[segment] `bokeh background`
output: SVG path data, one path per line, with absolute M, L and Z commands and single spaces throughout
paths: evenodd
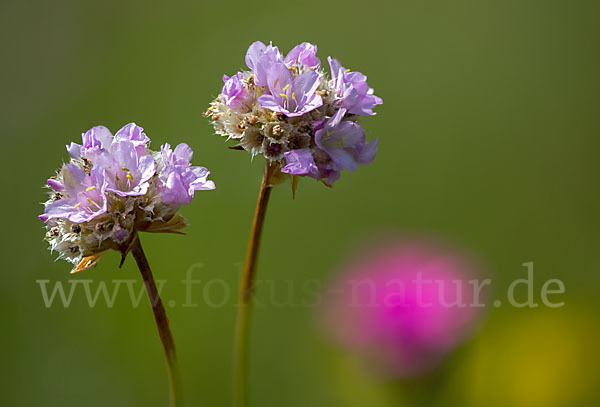
M 432 405 L 490 405 L 590 406 L 600 401 L 599 300 L 599 152 L 600 108 L 599 3 L 591 0 L 423 1 L 261 2 L 3 1 L 0 6 L 2 207 L 0 314 L 2 320 L 0 386 L 4 406 L 164 406 L 168 400 L 164 359 L 148 304 L 133 308 L 127 296 L 119 295 L 113 308 L 101 302 L 91 309 L 80 289 L 69 306 L 45 307 L 37 280 L 66 283 L 72 278 L 93 280 L 92 288 L 104 280 L 140 278 L 131 258 L 120 271 L 118 253 L 107 254 L 97 268 L 75 277 L 69 276 L 70 265 L 49 254 L 39 219 L 45 179 L 68 157 L 64 147 L 93 125 L 103 124 L 115 131 L 132 120 L 145 128 L 155 148 L 165 142 L 190 144 L 195 152 L 194 164 L 209 167 L 218 189 L 201 193 L 182 211 L 190 223 L 187 236 L 147 235 L 141 236 L 157 279 L 167 281 L 162 295 L 176 304 L 168 310 L 177 343 L 188 405 L 225 406 L 230 404 L 235 292 L 240 264 L 243 259 L 263 163 L 243 153 L 229 150 L 201 114 L 222 86 L 221 77 L 243 67 L 246 48 L 253 40 L 272 41 L 285 52 L 304 40 L 316 43 L 323 62 L 328 54 L 369 76 L 369 83 L 384 100 L 376 115 L 362 121 L 369 139 L 379 137 L 380 151 L 374 163 L 342 178 L 331 190 L 315 182 L 302 182 L 294 201 L 287 186 L 274 190 L 265 228 L 258 278 L 275 282 L 276 291 L 259 285 L 258 300 L 268 304 L 273 292 L 285 299 L 289 283 L 298 302 L 307 281 L 326 282 L 364 242 L 384 236 L 417 236 L 442 240 L 477 256 L 493 279 L 492 298 L 502 298 L 512 280 L 526 276 L 522 262 L 535 262 L 535 299 L 545 279 L 560 278 L 566 286 L 563 308 L 488 308 L 481 328 L 431 377 L 399 383 L 379 380 L 328 339 L 319 325 L 319 308 L 307 306 L 264 306 L 255 308 L 252 338 L 251 379 L 254 406 L 397 406 L 434 394 Z M 186 308 L 183 280 L 189 268 L 202 284 L 193 287 L 197 307 Z M 212 302 L 221 302 L 228 286 L 232 293 L 222 306 L 212 307 L 202 299 L 206 282 L 221 279 L 208 290 Z

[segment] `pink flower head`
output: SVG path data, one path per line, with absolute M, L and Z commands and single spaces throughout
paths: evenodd
M 256 41 L 247 50 L 245 60 L 249 69 L 223 78 L 224 82 L 221 92 L 210 104 L 203 116 L 210 118 L 216 133 L 239 144 L 232 148 L 245 150 L 253 156 L 261 155 L 271 164 L 275 164 L 282 173 L 294 175 L 281 177 L 299 181 L 295 176 L 313 178 L 330 187 L 338 180 L 343 170 L 354 171 L 360 165 L 369 164 L 374 160 L 378 146 L 377 139 L 367 143 L 363 127 L 359 123 L 359 115 L 374 115 L 373 108 L 382 102 L 368 86 L 365 75 L 345 69 L 335 60 L 330 58 L 331 78 L 325 72 L 317 55 L 317 45 L 305 42 L 295 46 L 284 56 L 275 45 Z
M 209 172 L 206 168 L 191 165 L 193 150 L 186 144 L 182 143 L 172 150 L 168 144 L 163 145 L 160 153 L 149 149 L 150 140 L 139 126 L 132 122 L 123 127 L 114 135 L 104 126 L 93 127 L 82 135 L 82 144 L 73 143 L 66 147 L 72 159 L 46 181 L 50 190 L 48 199 L 44 204 L 44 213 L 38 217 L 46 224 L 46 238 L 52 251 L 58 252 L 58 257 L 74 264 L 73 272 L 83 271 L 94 266 L 106 250 L 114 249 L 127 254 L 127 247 L 138 232 L 177 233 L 188 224 L 177 212 L 180 206 L 191 203 L 195 191 L 215 189 L 214 183 L 207 179 Z
M 343 293 L 329 301 L 325 310 L 326 324 L 333 337 L 344 346 L 364 356 L 386 375 L 393 377 L 410 377 L 423 375 L 435 369 L 449 353 L 469 336 L 482 308 L 473 307 L 473 287 L 468 281 L 474 277 L 471 266 L 458 254 L 441 250 L 433 246 L 420 243 L 415 244 L 395 243 L 369 253 L 348 266 L 335 280 L 330 291 Z

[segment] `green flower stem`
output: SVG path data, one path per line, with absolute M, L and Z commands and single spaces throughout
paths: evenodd
M 167 365 L 170 391 L 170 407 L 183 407 L 183 402 L 182 391 L 178 369 L 174 340 L 169 326 L 169 322 L 149 265 L 138 236 L 136 236 L 133 241 L 130 247 L 131 252 L 137 264 L 142 276 L 154 315 L 159 334 L 165 353 Z
M 261 236 L 271 189 L 270 180 L 273 169 L 267 163 L 261 185 L 248 245 L 245 263 L 242 273 L 239 295 L 239 305 L 235 341 L 234 384 L 234 406 L 239 407 L 246 406 L 248 401 L 247 381 L 248 361 L 249 334 L 251 311 L 251 302 L 254 292 L 254 284 Z

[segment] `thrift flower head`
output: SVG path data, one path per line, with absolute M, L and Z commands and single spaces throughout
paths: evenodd
M 382 374 L 389 377 L 415 377 L 428 373 L 437 367 L 450 352 L 469 337 L 481 312 L 481 308 L 474 306 L 473 287 L 468 281 L 475 277 L 471 265 L 460 254 L 441 250 L 437 247 L 421 243 L 392 243 L 362 257 L 348 266 L 336 279 L 328 292 L 342 293 L 341 295 L 331 296 L 325 309 L 325 325 L 333 337 L 345 347 L 361 355 Z
M 113 249 L 126 253 L 129 244 L 138 231 L 178 233 L 186 225 L 185 221 L 177 212 L 180 206 L 190 203 L 195 191 L 215 189 L 214 183 L 207 179 L 209 172 L 206 168 L 190 165 L 193 153 L 190 147 L 183 143 L 173 149 L 166 143 L 158 153 L 149 149 L 150 140 L 139 126 L 131 122 L 113 135 L 106 127 L 96 126 L 82 135 L 82 144 L 72 143 L 66 148 L 72 158 L 48 182 L 50 197 L 40 218 L 46 225 L 47 232 L 46 237 L 51 249 L 58 252 L 59 257 L 75 264 L 74 273 L 94 266 L 106 250 Z
M 211 118 L 216 132 L 240 143 L 236 147 L 250 152 L 253 156 L 261 154 L 272 164 L 277 164 L 281 172 L 294 176 L 306 176 L 322 181 L 330 187 L 338 179 L 342 170 L 355 171 L 359 164 L 368 164 L 373 161 L 377 151 L 377 140 L 367 142 L 363 130 L 358 122 L 360 115 L 374 115 L 373 108 L 383 101 L 368 87 L 365 75 L 343 68 L 336 59 L 328 58 L 331 71 L 331 80 L 322 69 L 316 45 L 305 43 L 295 46 L 285 57 L 275 46 L 257 41 L 249 47 L 245 60 L 249 70 L 236 73 L 232 77 L 224 76 L 224 85 L 220 95 L 212 102 L 205 115 Z

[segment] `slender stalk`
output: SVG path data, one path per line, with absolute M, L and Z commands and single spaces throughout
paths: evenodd
M 234 406 L 239 407 L 246 406 L 248 397 L 247 390 L 248 351 L 249 341 L 249 329 L 251 313 L 251 302 L 254 291 L 254 283 L 261 236 L 268 203 L 271 191 L 270 180 L 272 169 L 267 162 L 260 189 L 247 250 L 246 258 L 242 274 L 239 295 L 239 305 L 235 341 L 234 384 Z
M 153 310 L 154 316 L 166 357 L 170 391 L 170 407 L 179 407 L 183 406 L 183 401 L 182 392 L 178 370 L 174 340 L 169 327 L 169 322 L 149 265 L 138 236 L 136 236 L 130 247 L 131 252 L 136 262 L 141 273 L 151 306 Z

